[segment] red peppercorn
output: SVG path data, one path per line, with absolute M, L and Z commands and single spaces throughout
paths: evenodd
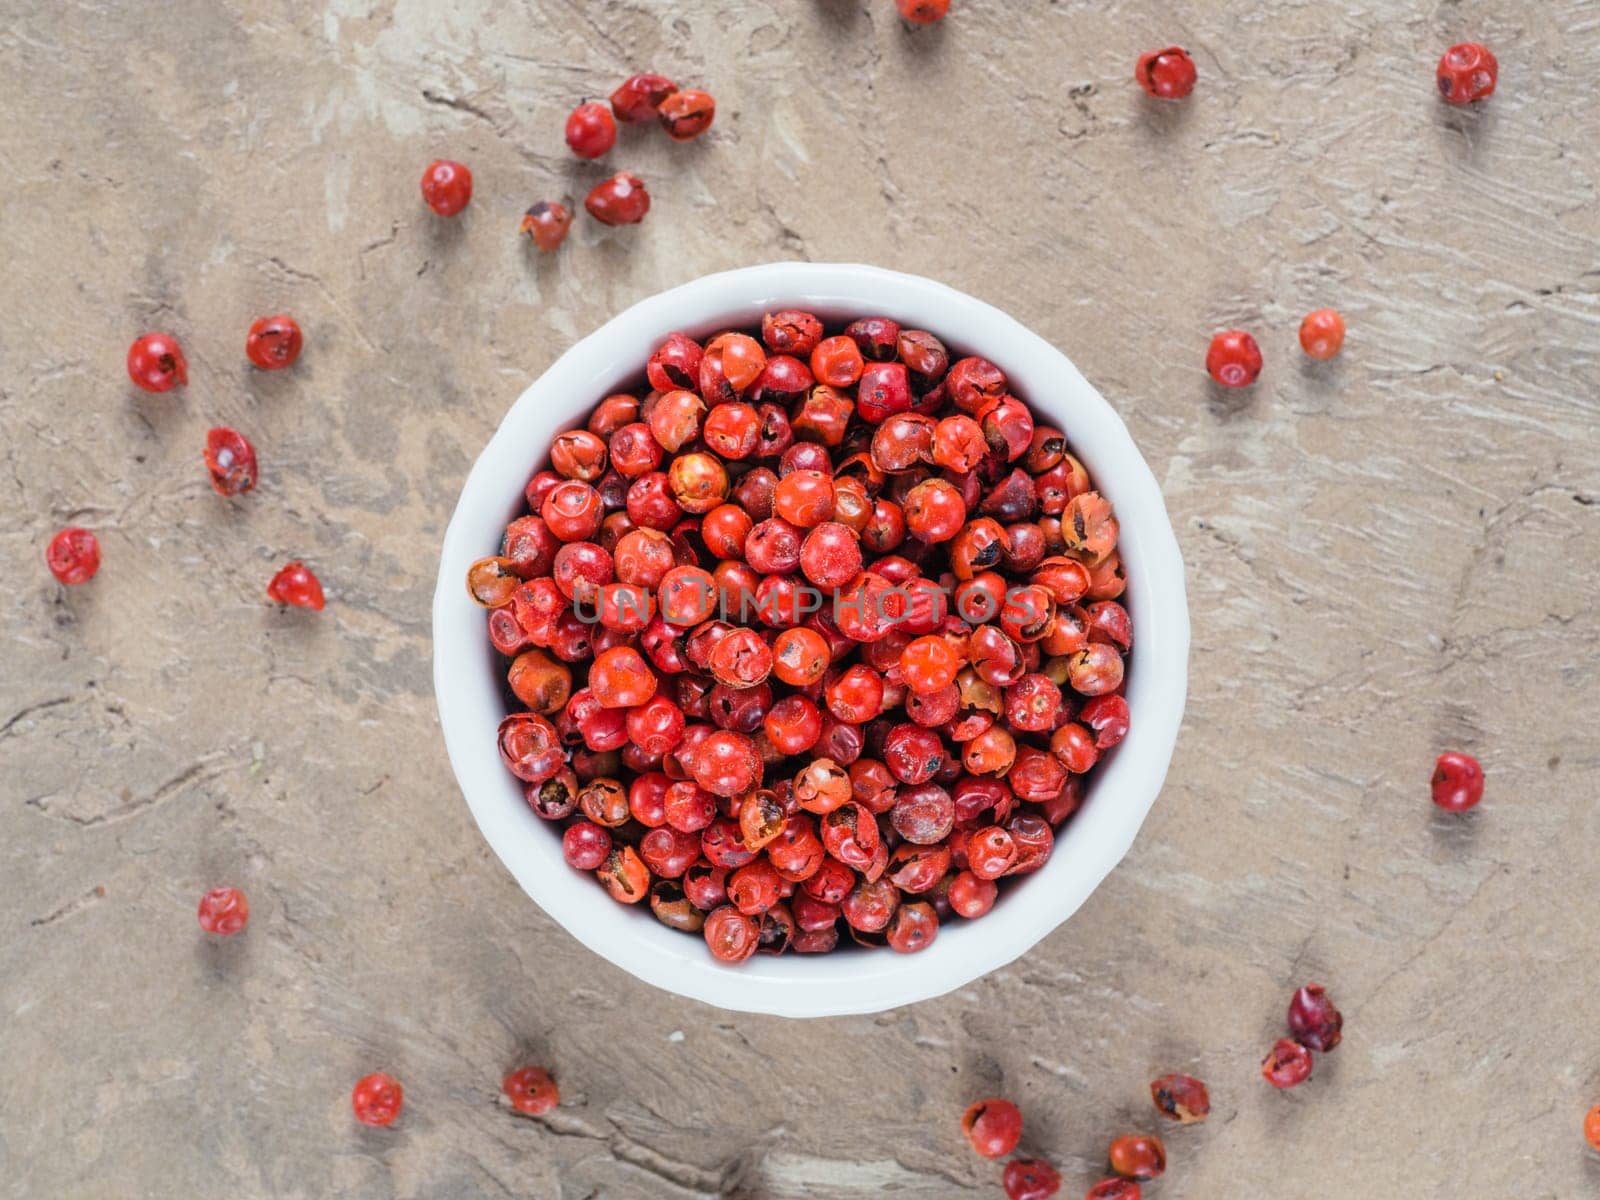
M 1103 751 L 1117 745 L 1126 735 L 1130 726 L 1129 708 L 1125 698 L 1115 694 L 1105 694 L 1088 699 L 1079 711 L 1078 719 L 1083 725 L 1094 731 L 1096 748 Z
M 812 314 L 797 310 L 783 310 L 764 315 L 762 322 L 762 339 L 769 349 L 777 353 L 807 358 L 823 338 L 823 324 Z
M 610 96 L 610 103 L 617 119 L 631 123 L 646 121 L 655 117 L 662 102 L 678 90 L 676 84 L 664 76 L 653 74 L 637 74 L 625 80 Z
M 1099 752 L 1094 736 L 1082 725 L 1075 722 L 1069 722 L 1053 732 L 1050 744 L 1051 753 L 1073 774 L 1082 774 L 1092 769 L 1098 760 Z
M 98 540 L 92 532 L 80 527 L 68 527 L 57 532 L 48 543 L 45 556 L 48 568 L 56 579 L 64 585 L 80 585 L 92 579 L 100 567 L 101 557 Z
M 750 689 L 762 683 L 772 671 L 774 658 L 771 647 L 753 630 L 745 628 L 730 630 L 718 639 L 710 654 L 708 665 L 718 682 L 731 688 Z
M 749 791 L 760 777 L 761 763 L 753 742 L 745 735 L 731 730 L 717 730 L 704 738 L 694 753 L 692 767 L 695 782 L 708 791 L 718 796 L 739 796 Z
M 973 1148 L 982 1156 L 991 1159 L 1003 1157 L 1013 1151 L 1020 1139 L 1022 1127 L 1022 1114 L 1015 1104 L 1002 1098 L 991 1098 L 975 1102 L 966 1109 L 962 1119 L 962 1128 Z
M 1204 1083 L 1192 1076 L 1173 1074 L 1156 1079 L 1150 1085 L 1153 1104 L 1162 1114 L 1183 1124 L 1204 1122 L 1210 1110 L 1209 1094 Z
M 1051 1164 L 1042 1160 L 1018 1160 L 1008 1162 L 1003 1172 L 1002 1181 L 1007 1200 L 1048 1200 L 1058 1193 L 1061 1181 L 1059 1173 Z
M 1451 104 L 1462 105 L 1490 97 L 1495 91 L 1498 75 L 1498 64 L 1495 55 L 1486 47 L 1477 43 L 1464 43 L 1449 47 L 1440 58 L 1436 74 L 1437 85 L 1442 98 Z
M 611 835 L 601 826 L 588 821 L 582 821 L 569 826 L 562 835 L 563 858 L 573 868 L 586 871 L 596 870 L 604 863 L 612 848 Z
M 821 681 L 830 660 L 828 646 L 820 634 L 809 628 L 796 628 L 783 631 L 774 642 L 774 674 L 779 680 L 792 686 L 803 687 Z
M 1341 350 L 1345 336 L 1345 321 L 1336 310 L 1323 308 L 1309 313 L 1303 320 L 1299 330 L 1300 344 L 1308 357 L 1319 360 L 1334 358 Z
M 835 488 L 833 478 L 823 472 L 811 470 L 795 470 L 779 479 L 775 487 L 773 497 L 773 510 L 778 517 L 799 528 L 809 529 L 833 518 L 835 505 Z
M 1325 987 L 1312 982 L 1296 991 L 1289 1006 L 1287 1022 L 1292 1037 L 1308 1049 L 1317 1052 L 1331 1051 L 1340 1044 L 1342 1033 L 1342 1015 L 1327 996 Z
M 1596 1105 L 1586 1115 L 1584 1123 L 1584 1130 L 1585 1138 L 1590 1148 L 1600 1154 L 1600 1105 Z
M 1293 1088 L 1311 1077 L 1313 1064 L 1312 1052 L 1306 1047 L 1289 1039 L 1280 1039 L 1262 1062 L 1262 1075 L 1273 1087 L 1281 1089 Z
M 667 474 L 673 498 L 683 511 L 695 514 L 704 514 L 726 501 L 730 485 L 727 470 L 714 455 L 696 452 L 683 454 L 673 460 Z
M 303 345 L 303 333 L 294 319 L 286 313 L 257 319 L 251 326 L 247 334 L 246 355 L 252 364 L 263 371 L 288 367 L 297 360 Z
M 436 160 L 428 165 L 421 179 L 421 191 L 426 204 L 439 216 L 452 217 L 460 213 L 470 202 L 472 194 L 472 174 L 464 164 L 448 160 Z
M 699 90 L 690 89 L 672 93 L 660 103 L 657 112 L 658 119 L 670 138 L 679 142 L 692 140 L 711 127 L 715 114 L 715 102 L 710 94 Z
M 726 460 L 739 460 L 749 457 L 756 451 L 761 431 L 760 415 L 754 407 L 737 401 L 718 405 L 710 410 L 703 423 L 702 435 L 708 449 Z
M 256 454 L 250 442 L 241 434 L 231 428 L 217 427 L 208 431 L 204 455 L 204 460 L 214 489 L 222 496 L 240 495 L 251 490 L 256 486 L 258 472 Z
M 502 720 L 497 737 L 498 747 L 503 763 L 518 778 L 528 783 L 541 784 L 562 774 L 566 757 L 559 734 L 550 722 L 538 714 L 523 712 L 510 714 Z M 574 806 L 576 792 L 573 788 Z
M 1211 341 L 1206 358 L 1206 369 L 1214 381 L 1223 387 L 1240 388 L 1253 384 L 1259 375 L 1263 364 L 1261 352 L 1254 338 L 1247 332 L 1236 330 L 1217 333 Z
M 1141 1189 L 1138 1183 L 1131 1180 L 1119 1179 L 1106 1179 L 1093 1186 L 1086 1195 L 1086 1200 L 1141 1200 Z
M 721 962 L 738 963 L 748 959 L 758 947 L 759 937 L 758 927 L 750 918 L 730 904 L 716 909 L 707 916 L 703 928 L 703 934 L 710 952 Z
M 981 357 L 968 357 L 960 360 L 950 367 L 946 382 L 951 400 L 956 408 L 967 415 L 974 415 L 986 400 L 995 399 L 1006 394 L 1007 382 L 1006 376 L 995 364 Z
M 948 642 L 942 637 L 928 636 L 913 640 L 904 648 L 899 661 L 900 672 L 907 686 L 917 693 L 932 693 L 940 691 L 954 683 L 962 663 Z
M 657 685 L 656 677 L 637 651 L 628 646 L 619 646 L 606 650 L 596 658 L 590 669 L 589 685 L 600 704 L 607 708 L 632 708 L 645 704 L 654 695 Z
M 975 919 L 984 915 L 992 908 L 998 895 L 998 888 L 992 880 L 979 878 L 968 869 L 958 873 L 951 882 L 948 897 L 953 911 L 966 919 Z
M 1484 774 L 1480 765 L 1472 756 L 1459 752 L 1446 752 L 1438 757 L 1431 782 L 1433 802 L 1439 807 L 1453 813 L 1461 813 L 1473 808 L 1481 801 L 1484 791 Z
M 1074 690 L 1085 696 L 1097 696 L 1111 692 L 1121 685 L 1124 675 L 1123 659 L 1113 647 L 1100 643 L 1092 643 L 1082 650 L 1070 656 L 1068 661 L 1069 681 Z
M 559 1102 L 559 1088 L 546 1069 L 535 1066 L 527 1066 L 509 1073 L 503 1080 L 503 1091 L 511 1106 L 518 1112 L 531 1116 L 540 1116 L 555 1108 Z
M 280 604 L 320 611 L 325 607 L 324 592 L 316 575 L 300 561 L 292 561 L 280 569 L 269 583 L 267 589 L 269 598 Z
M 652 387 L 663 393 L 695 387 L 698 382 L 700 366 L 703 355 L 702 346 L 686 335 L 675 331 L 652 354 L 647 365 L 647 375 Z
M 862 419 L 874 425 L 893 415 L 907 412 L 911 409 L 912 397 L 907 369 L 904 364 L 896 362 L 873 362 L 864 366 L 859 379 L 856 410 Z
M 585 207 L 592 217 L 604 224 L 613 226 L 639 223 L 650 209 L 650 197 L 642 180 L 628 172 L 622 172 L 604 181 L 591 190 L 586 198 Z
M 564 480 L 549 491 L 540 510 L 541 517 L 551 532 L 563 542 L 585 542 L 597 533 L 604 516 L 604 505 L 597 490 L 580 480 Z
M 930 782 L 902 789 L 896 798 L 890 813 L 891 824 L 897 835 L 910 845 L 931 846 L 941 844 L 954 826 L 954 803 L 950 794 L 936 783 Z
M 934 432 L 931 450 L 932 461 L 947 470 L 963 473 L 975 470 L 987 455 L 989 449 L 982 426 L 974 419 L 964 414 L 954 414 L 938 422 Z
M 898 905 L 886 929 L 887 945 L 897 953 L 906 954 L 917 953 L 931 946 L 936 939 L 938 931 L 938 916 L 931 904 L 924 902 L 916 902 Z
M 958 534 L 966 522 L 967 507 L 960 494 L 949 482 L 941 479 L 930 479 L 916 484 L 906 496 L 903 507 L 907 531 L 922 542 L 931 544 L 950 540 Z
M 378 1072 L 365 1076 L 356 1083 L 352 1092 L 352 1105 L 355 1117 L 360 1123 L 371 1126 L 382 1127 L 392 1124 L 399 1114 L 403 1104 L 403 1089 L 400 1083 L 385 1073 Z
M 147 333 L 136 339 L 130 347 L 127 357 L 127 371 L 132 381 L 143 390 L 155 393 L 164 393 L 177 386 L 187 384 L 187 367 L 185 358 L 177 340 L 166 333 Z
M 588 101 L 575 108 L 566 121 L 565 136 L 569 148 L 578 156 L 585 159 L 596 159 L 608 152 L 615 144 L 617 133 L 615 120 L 611 111 L 600 102 Z
M 728 877 L 727 890 L 729 899 L 742 914 L 752 917 L 761 915 L 778 903 L 783 881 L 769 861 L 759 859 L 734 870 Z
M 940 21 L 947 15 L 950 5 L 950 0 L 896 0 L 897 10 L 902 18 L 914 24 L 931 24 Z
M 1110 1168 L 1116 1175 L 1141 1181 L 1148 1181 L 1159 1177 L 1165 1172 L 1166 1160 L 1164 1147 L 1159 1138 L 1143 1135 L 1125 1135 L 1112 1140 L 1109 1151 Z
M 817 380 L 833 388 L 848 388 L 853 386 L 861 379 L 864 363 L 860 350 L 853 339 L 843 336 L 824 338 L 810 354 L 810 368 Z
M 553 252 L 565 241 L 573 221 L 573 215 L 566 205 L 560 202 L 540 200 L 528 208 L 519 225 L 520 231 L 528 236 L 541 252 Z
M 698 395 L 686 390 L 676 389 L 660 396 L 649 412 L 648 423 L 652 435 L 658 443 L 668 451 L 676 451 L 699 436 L 705 405 Z
M 970 870 L 979 880 L 993 880 L 1009 872 L 1017 860 L 1018 848 L 1015 840 L 1009 831 L 998 826 L 989 826 L 972 832 L 967 841 L 967 854 Z
M 633 848 L 626 846 L 614 847 L 595 875 L 613 899 L 626 904 L 638 903 L 646 897 L 649 885 L 649 872 Z
M 800 566 L 807 579 L 820 588 L 840 588 L 861 574 L 862 560 L 858 536 L 847 527 L 836 522 L 828 521 L 820 524 L 806 536 L 800 552 Z
M 1197 80 L 1197 70 L 1193 60 L 1186 50 L 1175 46 L 1143 53 L 1138 60 L 1135 69 L 1136 81 L 1147 94 L 1160 99 L 1179 99 L 1190 94 Z
M 231 936 L 245 929 L 249 916 L 249 905 L 243 892 L 234 887 L 218 887 L 207 892 L 201 897 L 198 910 L 198 922 L 205 932 L 222 936 Z
M 1030 449 L 1034 429 L 1032 418 L 1026 406 L 1014 397 L 1007 395 L 984 402 L 977 411 L 976 416 L 990 449 L 1008 462 L 1016 461 Z

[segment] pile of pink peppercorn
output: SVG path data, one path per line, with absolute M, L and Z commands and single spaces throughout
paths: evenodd
M 1114 516 L 1060 429 L 1039 424 L 992 361 L 951 357 L 936 335 L 872 315 L 830 331 L 809 311 L 769 312 L 756 334 L 730 330 L 702 342 L 674 333 L 642 365 L 647 392 L 606 396 L 583 429 L 561 434 L 525 491 L 529 512 L 507 526 L 498 554 L 472 564 L 466 585 L 489 613 L 489 639 L 508 658 L 507 687 L 519 706 L 499 728 L 500 753 L 538 815 L 560 826 L 565 858 L 625 904 L 646 903 L 663 924 L 702 935 L 716 958 L 736 963 L 757 952 L 830 952 L 842 937 L 907 953 L 926 949 L 951 915 L 974 919 L 990 911 L 1002 880 L 1033 873 L 1049 859 L 1056 829 L 1079 805 L 1085 776 L 1129 731 L 1123 663 L 1133 644 Z

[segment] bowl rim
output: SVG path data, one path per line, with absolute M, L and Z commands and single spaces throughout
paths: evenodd
M 1183 563 L 1158 482 L 1117 413 L 1062 352 L 1002 310 L 938 281 L 863 264 L 775 262 L 707 275 L 640 300 L 571 346 L 518 395 L 467 474 L 443 539 L 433 603 L 433 675 L 441 730 L 454 774 L 479 829 L 526 894 L 581 944 L 646 983 L 723 1009 L 795 1017 L 874 1013 L 946 994 L 1014 961 L 1068 919 L 1127 853 L 1164 783 L 1185 706 L 1190 632 Z M 824 313 L 882 313 L 931 330 L 951 344 L 979 347 L 1016 381 L 1029 406 L 1061 428 L 1117 511 L 1137 638 L 1127 680 L 1133 731 L 1099 769 L 1090 800 L 1063 830 L 1050 863 L 981 921 L 949 923 L 929 949 L 909 957 L 888 952 L 766 957 L 733 968 L 711 959 L 700 941 L 660 926 L 648 913 L 613 903 L 562 861 L 559 836 L 528 837 L 542 822 L 530 812 L 495 751 L 495 728 L 505 711 L 482 613 L 462 586 L 467 564 L 495 550 L 494 535 L 519 510 L 521 485 L 543 459 L 552 434 L 581 423 L 601 397 L 638 374 L 651 348 L 674 329 L 697 333 L 754 322 L 764 310 L 797 306 Z M 477 659 L 490 667 L 474 676 L 463 667 Z

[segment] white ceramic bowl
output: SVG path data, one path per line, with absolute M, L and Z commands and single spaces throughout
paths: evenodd
M 572 347 L 520 396 L 473 467 L 446 533 L 434 604 L 434 676 L 442 730 L 455 774 L 482 833 L 528 895 L 584 945 L 647 983 L 727 1009 L 800 1017 L 881 1011 L 946 993 L 1016 959 L 1073 914 L 1129 849 L 1165 778 L 1185 702 L 1189 630 L 1182 561 L 1157 482 L 1115 412 L 1062 353 L 999 310 L 934 281 L 861 265 L 774 263 L 705 277 L 642 301 Z M 497 755 L 496 728 L 507 710 L 502 691 L 503 666 L 487 641 L 484 614 L 465 593 L 464 577 L 471 561 L 497 552 L 503 527 L 523 510 L 523 487 L 557 432 L 579 426 L 600 398 L 634 383 L 653 348 L 674 329 L 699 336 L 728 327 L 755 327 L 766 310 L 800 306 L 828 319 L 881 314 L 937 334 L 953 353 L 981 353 L 1000 366 L 1037 415 L 1061 428 L 1118 514 L 1136 642 L 1127 680 L 1132 732 L 1093 776 L 1086 803 L 1058 835 L 1051 859 L 1039 873 L 1006 886 L 992 913 L 975 922 L 950 921 L 929 949 L 911 956 L 849 948 L 824 956 L 758 956 L 734 968 L 713 961 L 701 940 L 660 926 L 644 904 L 628 907 L 612 902 L 591 877 L 564 864 L 558 831 L 532 814 Z

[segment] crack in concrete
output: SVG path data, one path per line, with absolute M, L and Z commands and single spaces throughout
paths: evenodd
M 22 720 L 37 712 L 68 704 L 72 702 L 73 697 L 67 696 L 38 702 L 27 706 L 20 710 L 0 725 L 0 740 L 9 735 L 14 727 Z
M 57 812 L 47 802 L 51 797 L 43 796 L 27 802 L 46 815 L 86 828 L 118 823 L 151 810 L 184 791 L 194 784 L 207 781 L 221 774 L 226 768 L 225 764 L 212 768 L 212 764 L 224 755 L 221 751 L 196 760 L 178 774 L 170 778 L 147 796 L 134 798 L 106 812 L 84 817 L 70 812 Z
M 62 905 L 50 913 L 40 917 L 33 918 L 30 922 L 30 926 L 35 928 L 44 927 L 74 915 L 82 911 L 106 896 L 106 890 L 103 885 L 99 885 L 84 894 Z

